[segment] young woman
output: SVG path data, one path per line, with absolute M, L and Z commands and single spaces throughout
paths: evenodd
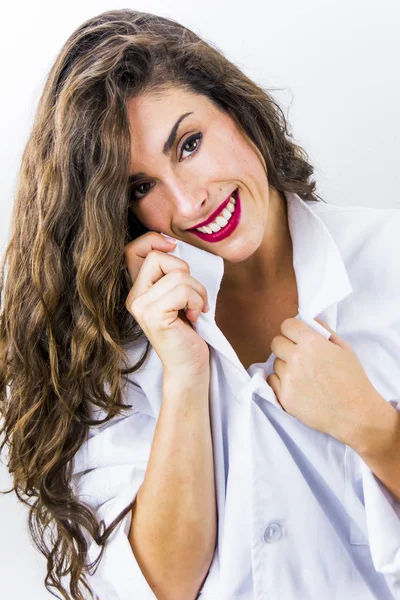
M 126 9 L 107 12 L 87 21 L 69 37 L 49 74 L 22 162 L 9 243 L 3 261 L 1 332 L 1 390 L 4 442 L 10 449 L 8 465 L 18 497 L 30 507 L 29 525 L 34 542 L 49 561 L 45 587 L 57 590 L 62 598 L 82 600 L 85 589 L 103 600 L 189 599 L 386 600 L 400 597 L 400 370 L 400 277 L 393 258 L 399 254 L 400 210 L 329 206 L 318 198 L 306 153 L 292 141 L 282 112 L 270 95 L 197 35 L 170 19 Z

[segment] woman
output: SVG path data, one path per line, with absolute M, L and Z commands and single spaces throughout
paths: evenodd
M 9 465 L 18 497 L 30 506 L 30 528 L 35 543 L 48 560 L 47 589 L 54 588 L 65 598 L 82 599 L 84 589 L 105 598 L 300 599 L 400 598 L 400 435 L 399 310 L 395 299 L 400 290 L 399 277 L 387 257 L 398 243 L 399 210 L 331 206 L 319 202 L 306 153 L 291 141 L 283 114 L 272 98 L 212 47 L 180 24 L 166 18 L 125 9 L 103 13 L 80 26 L 67 41 L 49 74 L 23 158 L 9 245 L 4 258 L 7 268 L 1 319 L 3 433 L 10 448 Z M 70 575 L 69 591 L 61 578 Z

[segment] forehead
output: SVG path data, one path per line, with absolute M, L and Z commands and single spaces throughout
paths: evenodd
M 162 92 L 146 94 L 143 94 L 127 101 L 127 109 L 130 126 L 139 128 L 152 123 L 159 124 L 163 123 L 167 126 L 170 126 L 170 120 L 184 112 L 204 113 L 211 110 L 216 110 L 214 106 L 206 96 L 178 88 L 173 88 Z M 169 122 L 164 122 L 167 117 Z
M 163 91 L 144 94 L 130 99 L 126 102 L 131 142 L 131 160 L 135 163 L 131 165 L 131 173 L 140 171 L 141 176 L 143 175 L 147 164 L 152 161 L 166 160 L 162 153 L 171 147 L 171 140 L 175 139 L 180 134 L 180 130 L 186 125 L 188 127 L 196 121 L 196 126 L 204 126 L 209 125 L 217 119 L 223 118 L 222 114 L 208 97 L 178 87 L 174 87 Z

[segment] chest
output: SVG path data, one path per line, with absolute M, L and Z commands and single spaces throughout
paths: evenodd
M 245 369 L 255 362 L 265 362 L 271 354 L 271 343 L 274 337 L 281 334 L 280 325 L 287 318 L 293 318 L 297 316 L 298 312 L 297 296 L 286 296 L 279 301 L 268 302 L 262 297 L 254 297 L 253 301 L 223 300 L 217 302 L 215 319 L 217 325 L 232 346 Z

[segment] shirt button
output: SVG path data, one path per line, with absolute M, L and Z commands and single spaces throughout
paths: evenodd
M 264 537 L 264 541 L 267 543 L 274 543 L 281 539 L 282 535 L 282 529 L 280 525 L 276 523 L 272 523 L 265 529 L 263 537 Z

